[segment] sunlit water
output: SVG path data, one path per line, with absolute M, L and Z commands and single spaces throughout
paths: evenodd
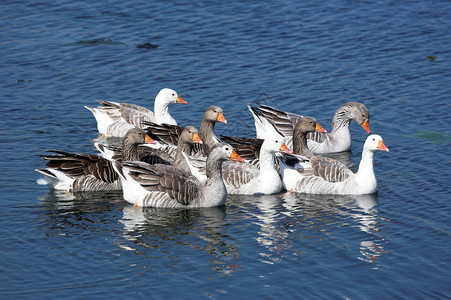
M 2 207 L 0 211 L 0 295 L 2 299 L 159 298 L 230 298 L 425 299 L 450 297 L 450 216 L 451 72 L 451 4 L 446 1 L 386 1 L 366 2 L 268 1 L 224 2 L 160 1 L 4 1 L 0 2 L 0 73 L 1 140 L 0 157 Z M 381 135 L 391 152 L 376 154 L 375 169 L 379 185 L 379 194 L 350 197 L 316 196 L 285 194 L 263 196 L 229 196 L 224 207 L 189 210 L 136 209 L 123 201 L 121 193 L 83 193 L 75 195 L 51 190 L 36 183 L 40 175 L 32 170 L 44 166 L 38 155 L 49 149 L 95 153 L 92 141 L 97 135 L 95 119 L 83 105 L 95 105 L 97 99 L 130 102 L 153 108 L 153 98 L 163 86 L 175 89 L 189 104 L 170 108 L 178 123 L 197 125 L 208 105 L 221 105 L 229 124 L 216 124 L 216 134 L 255 136 L 253 123 L 246 105 L 261 102 L 286 110 L 313 116 L 328 130 L 334 111 L 347 101 L 360 101 L 370 109 L 372 131 Z M 366 133 L 354 122 L 351 126 L 353 142 L 350 162 L 357 166 Z

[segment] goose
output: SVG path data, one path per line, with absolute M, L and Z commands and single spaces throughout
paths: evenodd
M 337 109 L 332 120 L 332 129 L 330 133 L 313 133 L 309 134 L 308 147 L 315 154 L 333 153 L 351 150 L 351 137 L 349 129 L 350 123 L 353 120 L 362 126 L 369 135 L 371 133 L 369 125 L 369 121 L 370 115 L 367 108 L 362 103 L 356 102 L 348 102 Z M 272 107 L 257 103 L 259 107 L 252 107 L 248 106 L 254 118 L 257 136 L 258 139 L 272 134 L 276 131 L 287 137 L 291 136 L 294 126 L 301 115 L 282 111 Z M 290 146 L 289 139 L 287 139 L 287 145 Z
M 299 155 L 305 158 L 313 157 L 313 154 L 307 146 L 307 135 L 311 132 L 327 132 L 313 117 L 302 117 L 300 116 L 297 121 L 291 134 L 292 138 L 292 154 Z M 261 146 L 264 140 L 263 139 L 255 138 L 237 137 L 221 135 L 221 139 L 234 147 L 239 155 L 244 159 L 254 161 L 259 155 Z M 284 139 L 281 135 L 277 133 L 277 139 Z
M 123 193 L 124 199 L 135 206 L 146 207 L 183 208 L 208 207 L 221 206 L 226 202 L 227 193 L 222 176 L 222 165 L 224 161 L 229 160 L 242 161 L 230 145 L 220 143 L 216 145 L 211 149 L 206 161 L 206 167 L 207 179 L 201 182 L 195 177 L 190 174 L 172 166 L 158 164 L 156 165 L 150 165 L 143 162 L 126 162 L 113 164 L 119 173 L 123 188 Z
M 313 156 L 312 152 L 307 148 L 307 134 L 311 132 L 325 132 L 321 125 L 313 118 L 309 117 L 300 117 L 295 126 L 293 132 L 293 140 L 292 138 L 293 148 L 292 153 L 289 154 L 281 152 L 276 154 L 275 168 L 279 172 L 283 172 L 286 176 L 282 173 L 282 178 L 286 178 L 282 182 L 283 188 L 287 190 L 287 182 L 299 177 L 297 170 L 300 169 L 304 169 L 309 167 L 308 162 L 309 158 Z M 222 140 L 231 144 L 242 158 L 254 165 L 258 167 L 259 161 L 255 156 L 259 154 L 262 143 L 263 140 L 255 138 L 239 138 L 235 137 L 221 136 Z M 283 156 L 283 159 L 278 159 L 279 156 Z
M 222 108 L 218 106 L 209 106 L 203 116 L 199 130 L 199 135 L 203 142 L 203 144 L 195 145 L 192 155 L 207 156 L 209 149 L 215 145 L 220 143 L 220 141 L 214 132 L 214 127 L 217 122 L 228 123 L 224 116 Z M 178 140 L 182 129 L 180 126 L 167 124 L 157 124 L 153 122 L 144 121 L 142 125 L 146 126 L 146 131 L 152 139 L 158 140 L 171 145 L 177 145 Z
M 202 144 L 203 142 L 200 138 L 196 127 L 187 125 L 183 128 L 178 141 L 177 146 L 156 142 L 139 145 L 137 150 L 138 158 L 137 160 L 151 164 L 169 164 L 188 172 L 189 172 L 189 168 L 187 162 L 182 154 L 183 152 L 191 155 L 194 144 Z M 104 157 L 110 160 L 123 160 L 121 157 L 121 147 L 107 146 L 97 143 L 95 143 L 96 148 L 101 152 Z
M 371 194 L 377 192 L 377 183 L 373 168 L 373 158 L 376 151 L 389 151 L 380 135 L 374 134 L 368 136 L 364 144 L 361 159 L 358 170 L 355 174 L 341 162 L 325 157 L 318 157 L 314 156 L 310 160 L 311 169 L 298 170 L 301 175 L 291 190 L 293 192 L 312 194 L 356 195 L 363 194 Z
M 160 124 L 166 123 L 168 124 L 177 125 L 176 120 L 169 114 L 169 106 L 177 103 L 184 104 L 188 103 L 179 96 L 173 89 L 164 88 L 156 95 L 154 106 L 154 112 L 144 107 L 132 104 L 106 101 L 97 101 L 103 105 L 96 107 L 86 106 L 84 107 L 92 112 L 97 122 L 97 126 L 99 133 L 108 137 L 123 137 L 130 128 L 142 128 L 142 120 L 151 121 Z
M 280 192 L 282 188 L 282 184 L 280 176 L 275 166 L 275 154 L 278 152 L 291 153 L 287 146 L 283 143 L 283 139 L 268 138 L 263 141 L 259 150 L 258 165 L 245 162 L 243 163 L 226 162 L 223 166 L 222 173 L 228 194 L 242 194 L 246 195 L 263 194 L 272 194 Z M 191 171 L 199 180 L 203 180 L 205 177 L 203 169 L 199 169 L 199 162 L 186 156 Z
M 101 156 L 97 155 L 82 153 L 71 153 L 63 151 L 49 150 L 54 155 L 40 155 L 43 159 L 49 161 L 46 163 L 47 169 L 36 169 L 37 172 L 44 175 L 44 179 L 37 180 L 41 184 L 50 184 L 52 188 L 59 190 L 65 190 L 73 192 L 86 191 L 115 190 L 121 190 L 121 184 L 118 175 L 114 169 L 111 161 Z M 128 131 L 123 141 L 121 156 L 122 160 L 138 160 L 137 148 L 139 144 L 154 142 L 146 134 L 143 130 L 134 128 Z

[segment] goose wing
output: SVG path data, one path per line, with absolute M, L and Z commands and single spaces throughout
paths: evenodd
M 227 136 L 221 135 L 221 139 L 232 146 L 238 154 L 241 157 L 246 160 L 253 160 L 258 159 L 260 154 L 260 150 L 264 140 L 256 138 L 239 137 L 233 136 Z
M 257 103 L 259 107 L 255 109 L 261 114 L 280 132 L 285 136 L 292 136 L 295 125 L 297 121 L 302 115 L 282 111 L 277 109 L 263 104 Z
M 311 157 L 310 161 L 314 175 L 320 177 L 329 182 L 341 182 L 345 180 L 350 177 L 353 173 L 347 166 L 340 162 L 336 160 L 330 158 L 324 157 Z
M 149 121 L 143 121 L 142 123 L 147 133 L 152 139 L 163 142 L 167 144 L 176 146 L 183 130 L 183 127 L 175 125 L 165 124 L 167 123 L 161 124 L 157 124 L 153 122 Z
M 43 159 L 47 160 L 46 166 L 51 169 L 60 170 L 68 176 L 74 178 L 78 178 L 84 175 L 92 175 L 97 179 L 105 182 L 112 183 L 118 179 L 118 176 L 113 167 L 111 162 L 101 156 L 83 153 L 70 153 L 62 151 L 50 150 L 47 152 L 57 153 L 50 155 L 40 155 Z
M 238 189 L 239 187 L 248 183 L 260 174 L 259 169 L 251 164 L 246 162 L 239 162 L 227 161 L 223 163 L 222 172 L 223 179 L 226 184 Z
M 183 205 L 189 205 L 195 199 L 199 198 L 199 181 L 188 173 L 169 165 L 151 165 L 141 162 L 124 162 L 122 165 L 130 170 L 130 176 L 145 189 L 150 192 L 162 192 L 168 195 L 172 199 Z
M 307 139 L 315 142 L 320 143 L 324 142 L 326 139 L 327 141 L 328 135 L 330 133 L 324 132 L 309 132 L 307 135 Z

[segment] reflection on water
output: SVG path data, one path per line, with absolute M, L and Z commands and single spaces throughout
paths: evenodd
M 42 207 L 45 211 L 46 224 L 50 224 L 44 229 L 47 236 L 77 236 L 81 234 L 91 234 L 93 230 L 105 230 L 104 225 L 113 222 L 107 213 L 117 210 L 116 206 L 126 204 L 122 196 L 122 192 L 118 191 L 100 192 L 82 192 L 74 193 L 51 189 L 43 197 L 37 198 L 42 202 Z M 80 230 L 88 230 L 88 232 L 80 232 Z
M 370 263 L 375 263 L 373 268 L 379 268 L 378 259 L 382 254 L 388 252 L 384 248 L 386 241 L 381 232 L 381 222 L 389 221 L 379 216 L 377 205 L 377 194 L 351 196 L 305 195 L 287 193 L 276 195 L 246 196 L 229 196 L 227 206 L 185 210 L 181 209 L 137 208 L 125 203 L 120 192 L 89 192 L 73 194 L 61 191 L 52 190 L 40 199 L 45 210 L 49 225 L 46 229 L 51 236 L 71 236 L 88 235 L 95 231 L 113 233 L 116 237 L 114 242 L 119 249 L 143 258 L 147 267 L 153 266 L 158 262 L 164 267 L 177 268 L 181 265 L 188 264 L 187 270 L 193 265 L 206 264 L 206 268 L 216 271 L 221 275 L 230 275 L 241 268 L 242 262 L 241 253 L 250 249 L 240 249 L 243 239 L 257 241 L 258 248 L 250 250 L 258 254 L 258 263 L 272 264 L 315 255 L 319 244 L 344 251 L 353 258 Z M 238 236 L 229 236 L 229 223 L 234 224 L 235 228 L 240 228 Z
M 367 195 L 338 196 L 316 195 L 303 195 L 286 193 L 279 195 L 264 195 L 256 197 L 242 198 L 253 202 L 258 210 L 249 210 L 248 214 L 255 219 L 259 229 L 255 238 L 266 251 L 260 251 L 261 262 L 273 264 L 288 259 L 295 259 L 300 256 L 309 254 L 312 247 L 311 243 L 330 243 L 333 238 L 335 243 L 340 240 L 344 230 L 349 234 L 349 228 L 358 228 L 353 234 L 360 244 L 349 245 L 350 250 L 356 249 L 356 259 L 374 263 L 385 251 L 383 246 L 386 242 L 380 232 L 380 221 L 388 221 L 378 216 L 377 203 L 377 194 Z M 305 248 L 299 248 L 299 242 L 306 240 L 300 244 Z M 342 241 L 347 245 L 349 241 Z M 343 247 L 340 243 L 337 247 Z
M 117 245 L 122 249 L 146 256 L 150 254 L 147 249 L 158 249 L 166 255 L 175 259 L 192 251 L 198 251 L 210 255 L 204 259 L 211 262 L 211 269 L 215 270 L 222 274 L 226 275 L 238 270 L 240 254 L 237 247 L 228 243 L 229 237 L 222 231 L 228 223 L 225 221 L 226 211 L 225 207 L 202 208 L 185 210 L 181 209 L 148 208 L 139 208 L 127 205 L 123 209 L 123 216 L 120 222 L 124 225 L 122 239 L 117 239 Z M 186 247 L 190 251 L 184 251 Z

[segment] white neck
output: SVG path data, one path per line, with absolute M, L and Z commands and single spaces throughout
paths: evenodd
M 362 157 L 360 162 L 358 171 L 355 175 L 355 179 L 360 185 L 366 189 L 365 192 L 370 193 L 375 192 L 377 188 L 377 183 L 376 178 L 374 173 L 373 162 L 374 152 L 369 150 L 364 149 L 362 153 Z
M 175 125 L 177 124 L 175 120 L 172 117 L 169 112 L 169 108 L 170 104 L 164 101 L 159 100 L 158 96 L 155 101 L 154 107 L 155 115 L 155 119 L 156 123 L 160 124 L 165 123 Z
M 275 167 L 274 161 L 275 159 L 274 154 L 264 150 L 265 149 L 261 149 L 259 160 L 260 160 L 260 186 L 261 192 L 266 193 L 274 193 L 279 191 L 282 185 L 280 176 Z

